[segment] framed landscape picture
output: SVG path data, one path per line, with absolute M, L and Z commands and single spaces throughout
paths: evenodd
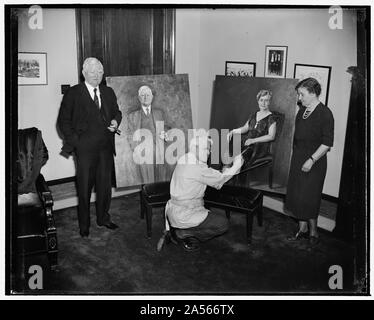
M 285 78 L 286 76 L 287 55 L 287 51 L 288 47 L 286 46 L 272 46 L 268 45 L 265 49 L 265 72 L 264 77 L 281 78 Z
M 229 61 L 226 61 L 225 66 L 225 75 L 228 76 L 249 77 L 255 77 L 256 69 L 256 63 L 250 62 Z
M 323 104 L 327 105 L 328 101 L 329 88 L 331 72 L 331 66 L 312 65 L 306 64 L 295 64 L 294 71 L 294 78 L 300 80 L 300 81 L 306 78 L 311 77 L 316 79 L 320 83 L 321 87 L 321 94 L 319 98 Z
M 47 85 L 47 53 L 38 53 L 18 52 L 18 85 Z

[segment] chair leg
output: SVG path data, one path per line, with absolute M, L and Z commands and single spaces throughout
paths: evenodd
M 246 232 L 247 230 L 247 242 L 249 246 L 252 242 L 252 236 L 253 218 L 253 212 L 248 212 L 247 215 Z
M 259 203 L 255 211 L 257 218 L 258 226 L 262 227 L 263 225 L 263 196 L 262 194 L 259 200 Z
M 145 203 L 144 197 L 142 191 L 140 193 L 140 202 L 141 206 L 140 215 L 141 219 L 144 219 L 145 206 L 144 201 Z
M 150 205 L 146 204 L 146 221 L 147 237 L 150 238 L 151 238 L 152 234 L 152 207 Z
M 269 167 L 269 178 L 268 176 L 269 182 L 268 180 L 269 188 L 272 189 L 273 189 L 273 167 L 272 163 Z
M 50 269 L 53 271 L 57 271 L 58 267 L 58 251 L 57 234 L 56 230 L 52 230 L 54 231 L 47 231 L 47 236 L 48 254 L 47 252 Z
M 225 211 L 227 219 L 230 219 L 231 217 L 231 213 L 229 209 L 226 209 Z

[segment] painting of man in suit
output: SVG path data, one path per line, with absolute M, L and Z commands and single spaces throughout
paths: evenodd
M 188 130 L 192 128 L 192 114 L 188 78 L 188 74 L 160 74 L 156 75 L 112 76 L 106 78 L 107 85 L 113 89 L 117 97 L 119 108 L 124 117 L 118 129 L 121 131 L 121 135 L 116 135 L 116 147 L 115 168 L 117 188 L 139 186 L 143 184 L 170 180 L 178 158 L 186 152 L 188 145 Z
M 144 85 L 139 88 L 138 92 L 139 106 L 128 111 L 128 126 L 129 130 L 128 139 L 133 153 L 133 157 L 137 165 L 137 168 L 141 178 L 141 183 L 152 183 L 156 181 L 161 181 L 166 179 L 167 169 L 164 157 L 165 146 L 169 140 L 167 130 L 171 127 L 166 123 L 166 118 L 162 109 L 152 106 L 153 96 L 152 90 L 148 86 Z

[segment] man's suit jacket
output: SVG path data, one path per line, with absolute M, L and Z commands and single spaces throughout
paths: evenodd
M 84 82 L 69 88 L 63 98 L 58 118 L 58 125 L 64 137 L 64 143 L 62 149 L 62 151 L 69 153 L 73 152 L 77 145 L 80 135 L 88 129 L 89 125 L 88 121 L 90 113 L 96 106 Z M 119 125 L 122 119 L 122 115 L 117 103 L 117 99 L 112 88 L 103 85 L 99 85 L 102 112 L 105 119 L 105 126 L 109 126 L 112 119 L 115 119 Z M 113 152 L 115 155 L 114 135 L 113 133 L 111 140 Z
M 136 142 L 137 138 L 134 139 L 134 133 L 139 129 L 141 129 L 141 116 L 143 111 L 144 110 L 140 107 L 133 109 L 129 110 L 127 114 L 128 122 L 128 126 L 129 132 L 127 132 L 128 141 L 131 147 L 132 151 L 134 151 L 136 147 L 141 141 L 137 141 Z M 160 132 L 161 134 L 162 128 L 160 127 L 156 127 L 156 121 L 163 121 L 164 125 L 163 129 L 166 133 L 170 128 L 168 124 L 163 110 L 156 107 L 152 105 L 151 114 L 153 118 L 154 123 L 156 130 L 156 135 L 157 136 L 153 137 L 156 147 L 155 151 L 157 158 L 162 157 L 161 153 L 164 148 L 161 148 L 160 144 L 166 142 L 159 138 Z

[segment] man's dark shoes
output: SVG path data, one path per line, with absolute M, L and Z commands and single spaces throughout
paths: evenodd
M 84 231 L 80 230 L 80 234 L 82 238 L 84 238 L 89 236 L 89 231 Z
M 192 252 L 196 251 L 200 249 L 199 240 L 193 237 L 189 237 L 181 240 L 182 244 L 182 246 L 185 251 Z
M 308 232 L 303 232 L 299 230 L 296 234 L 288 237 L 287 236 L 287 240 L 292 242 L 299 241 L 305 239 L 309 239 L 309 236 Z
M 105 227 L 109 229 L 114 230 L 118 228 L 119 228 L 119 226 L 112 222 L 109 222 L 105 224 L 96 224 L 100 227 Z
M 170 239 L 171 242 L 177 245 L 181 245 L 185 251 L 190 252 L 196 251 L 200 249 L 199 241 L 197 238 L 193 237 L 179 238 L 176 233 L 176 229 L 172 228 L 169 233 Z

